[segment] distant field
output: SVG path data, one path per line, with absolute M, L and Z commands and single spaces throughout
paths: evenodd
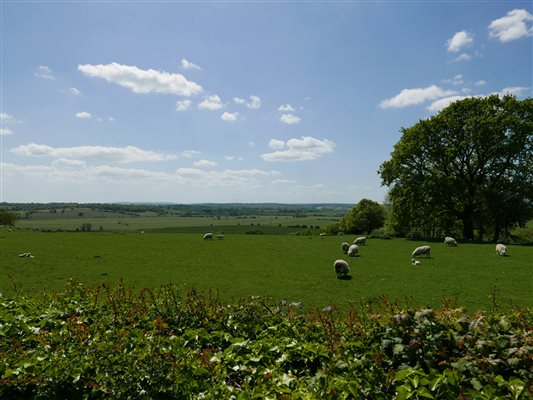
M 239 231 L 243 231 L 265 227 L 288 228 L 293 231 L 304 228 L 290 228 L 303 225 L 324 228 L 336 222 L 339 218 L 317 217 L 264 216 L 224 217 L 189 217 L 167 216 L 123 216 L 92 217 L 60 218 L 60 214 L 52 214 L 56 218 L 43 218 L 17 220 L 16 225 L 18 229 L 63 230 L 74 231 L 81 228 L 82 224 L 91 224 L 92 231 L 131 231 L 169 229 L 180 232 L 180 228 L 186 228 L 197 227 L 202 230 L 212 227 L 216 228 L 220 226 L 234 226 Z
M 533 247 L 509 246 L 509 257 L 496 256 L 493 244 L 462 244 L 455 248 L 447 248 L 441 243 L 432 243 L 432 257 L 416 267 L 410 265 L 410 252 L 421 243 L 400 239 L 387 240 L 373 239 L 360 249 L 361 257 L 349 258 L 340 251 L 340 242 L 353 240 L 352 236 L 336 237 L 226 234 L 224 240 L 203 241 L 201 233 L 97 232 L 93 233 L 16 231 L 0 230 L 0 292 L 12 294 L 17 290 L 32 296 L 43 290 L 61 290 L 67 280 L 73 278 L 92 286 L 104 283 L 116 284 L 121 278 L 129 286 L 137 288 L 155 287 L 171 282 L 186 291 L 192 288 L 217 292 L 225 299 L 254 295 L 266 295 L 278 300 L 301 303 L 312 308 L 335 304 L 342 308 L 386 296 L 392 300 L 410 301 L 412 305 L 441 307 L 443 299 L 453 299 L 470 311 L 492 306 L 491 291 L 496 288 L 497 300 L 504 310 L 513 305 L 533 307 Z M 348 260 L 352 269 L 352 280 L 337 280 L 332 268 L 333 261 L 339 257 Z M 18 253 L 31 252 L 35 258 L 19 258 Z

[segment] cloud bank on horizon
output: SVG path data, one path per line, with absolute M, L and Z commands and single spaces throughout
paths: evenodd
M 222 13 L 211 5 L 162 4 L 151 8 L 147 5 L 76 5 L 68 9 L 50 4 L 3 4 L 3 53 L 5 76 L 3 81 L 0 138 L 2 147 L 0 201 L 27 202 L 69 201 L 88 202 L 136 201 L 213 202 L 358 202 L 362 197 L 382 201 L 388 189 L 381 187 L 376 171 L 397 142 L 399 129 L 438 112 L 455 101 L 471 97 L 509 94 L 522 98 L 531 96 L 533 16 L 523 2 L 487 5 L 482 12 L 475 6 L 438 5 L 462 16 L 451 24 L 431 23 L 440 19 L 437 6 L 409 5 L 409 10 L 389 3 L 391 21 L 426 18 L 430 35 L 411 21 L 398 36 L 398 41 L 410 40 L 408 50 L 399 52 L 393 38 L 374 28 L 384 21 L 375 4 L 305 5 L 309 18 L 300 18 L 301 9 L 290 5 L 264 5 L 262 11 L 278 22 L 274 30 L 257 6 L 248 5 L 239 16 Z M 226 30 L 217 25 L 200 28 L 193 21 L 210 20 L 215 14 Z M 162 20 L 156 25 L 138 23 L 142 12 Z M 22 16 L 29 13 L 42 17 L 36 25 L 31 27 Z M 41 28 L 54 23 L 56 36 L 48 37 Z M 33 55 L 21 58 L 22 50 L 12 45 L 15 40 Z M 365 31 L 367 43 L 352 40 Z M 336 23 L 322 16 L 323 12 L 336 18 Z M 79 28 L 71 31 L 70 21 Z

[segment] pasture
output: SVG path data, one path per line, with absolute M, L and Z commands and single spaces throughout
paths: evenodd
M 401 239 L 386 240 L 369 239 L 366 246 L 360 246 L 360 257 L 349 258 L 340 251 L 341 241 L 354 241 L 352 236 L 333 236 L 257 235 L 227 234 L 224 240 L 204 241 L 199 233 L 75 232 L 0 231 L 0 292 L 10 296 L 18 292 L 28 295 L 37 295 L 42 291 L 60 291 L 71 277 L 89 286 L 118 283 L 122 279 L 127 287 L 139 289 L 173 283 L 185 294 L 190 289 L 208 291 L 224 300 L 233 300 L 252 295 L 268 296 L 278 301 L 299 302 L 311 309 L 334 305 L 342 309 L 370 301 L 378 302 L 383 297 L 414 306 L 440 308 L 446 298 L 471 311 L 492 308 L 494 297 L 503 311 L 514 306 L 529 307 L 533 306 L 533 247 L 509 246 L 509 257 L 499 257 L 495 253 L 493 244 L 461 244 L 456 248 L 448 248 L 442 243 L 431 243 Z M 431 259 L 421 258 L 421 266 L 412 266 L 410 261 L 412 249 L 424 243 L 432 246 Z M 352 280 L 337 280 L 332 264 L 339 258 L 347 259 L 351 268 Z M 19 258 L 18 254 L 29 251 L 35 258 Z

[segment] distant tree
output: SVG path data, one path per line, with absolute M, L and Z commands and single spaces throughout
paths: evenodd
M 3 225 L 11 227 L 14 226 L 16 218 L 16 214 L 14 213 L 8 212 L 7 210 L 0 208 L 0 225 Z
M 445 233 L 459 221 L 464 239 L 473 239 L 475 228 L 482 236 L 490 227 L 496 239 L 502 230 L 517 224 L 522 225 L 533 213 L 533 99 L 518 100 L 514 97 L 493 95 L 485 98 L 468 98 L 453 103 L 436 115 L 421 121 L 409 128 L 402 128 L 402 137 L 395 146 L 390 159 L 381 165 L 379 171 L 383 184 L 390 187 L 389 196 L 391 203 L 391 225 L 402 232 L 417 229 L 436 235 Z
M 374 229 L 378 229 L 384 226 L 386 215 L 386 211 L 384 207 L 378 203 L 368 199 L 362 199 L 359 203 L 354 206 L 345 216 L 343 216 L 339 222 L 339 230 L 351 234 L 363 233 L 370 234 Z

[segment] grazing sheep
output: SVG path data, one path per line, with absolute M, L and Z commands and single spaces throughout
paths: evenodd
M 415 259 L 416 258 L 412 258 L 412 265 L 416 266 L 421 265 L 421 262 L 420 261 Z
M 350 245 L 348 243 L 344 242 L 341 244 L 341 248 L 344 254 L 347 254 L 350 247 Z
M 334 262 L 334 269 L 337 275 L 337 278 L 340 278 L 342 276 L 347 276 L 347 275 L 350 271 L 349 265 L 345 260 L 339 259 Z
M 354 244 L 349 247 L 347 254 L 351 257 L 355 257 L 358 253 L 358 246 Z
M 452 237 L 445 237 L 444 242 L 444 243 L 450 247 L 456 247 L 458 244 L 456 240 Z
M 355 239 L 353 243 L 357 245 L 366 245 L 366 239 L 368 238 L 364 237 L 359 237 Z
M 203 240 L 213 239 L 213 233 L 207 233 L 203 236 Z
M 224 234 L 219 234 L 215 237 L 220 240 L 224 239 Z
M 507 248 L 503 243 L 502 245 L 501 243 L 496 245 L 496 253 L 501 256 L 506 256 L 507 252 Z
M 322 232 L 318 235 L 321 236 L 326 236 L 326 233 L 324 232 Z
M 412 256 L 413 258 L 421 255 L 425 255 L 428 257 L 430 257 L 430 246 L 419 246 L 421 247 L 417 247 L 412 253 Z

